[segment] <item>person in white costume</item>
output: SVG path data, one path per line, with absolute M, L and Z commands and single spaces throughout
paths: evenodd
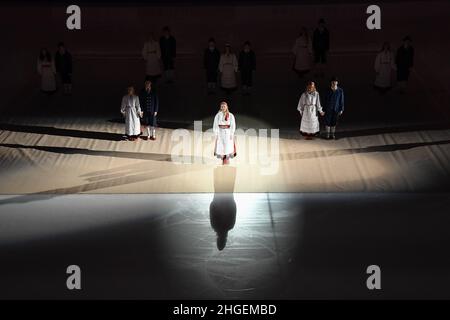
M 48 94 L 53 94 L 56 90 L 56 70 L 53 58 L 52 57 L 48 50 L 44 48 L 41 51 L 39 57 L 37 61 L 37 70 L 41 78 L 41 91 Z
M 312 67 L 312 43 L 310 38 L 306 27 L 302 27 L 299 35 L 296 39 L 292 51 L 295 57 L 295 60 L 293 68 L 296 73 L 300 77 L 309 72 Z
M 298 104 L 297 109 L 300 113 L 301 117 L 301 121 L 300 130 L 301 134 L 305 136 L 305 139 L 309 140 L 320 131 L 320 126 L 318 117 L 318 113 L 322 116 L 325 114 L 322 109 L 319 94 L 316 89 L 314 82 L 310 81 L 307 84 L 306 90 L 301 96 Z
M 237 87 L 237 83 L 236 74 L 238 71 L 238 62 L 237 58 L 235 54 L 231 52 L 231 48 L 230 44 L 226 44 L 225 49 L 225 53 L 222 54 L 219 61 L 219 66 L 218 66 L 220 74 L 221 83 L 221 87 L 225 90 L 228 95 Z
M 386 41 L 383 45 L 382 50 L 378 53 L 376 57 L 374 66 L 376 74 L 374 85 L 376 89 L 380 90 L 380 93 L 384 93 L 389 90 L 392 86 L 392 71 L 396 69 L 394 56 L 390 48 L 390 44 Z
M 154 85 L 162 73 L 161 64 L 161 55 L 160 44 L 156 41 L 153 33 L 150 33 L 149 38 L 148 36 L 148 41 L 144 43 L 144 46 L 142 50 L 142 56 L 146 63 L 146 76 L 145 80 L 150 80 Z
M 223 164 L 229 164 L 229 159 L 237 156 L 236 151 L 234 134 L 236 129 L 236 124 L 234 115 L 229 111 L 227 102 L 220 102 L 220 109 L 216 115 L 214 119 L 213 130 L 216 137 L 215 149 L 214 150 L 214 155 L 223 161 Z
M 121 108 L 121 112 L 125 118 L 125 133 L 129 141 L 135 141 L 140 133 L 140 119 L 138 119 L 144 115 L 141 110 L 139 101 L 139 97 L 135 95 L 134 87 L 131 86 L 127 88 L 128 93 L 122 99 Z

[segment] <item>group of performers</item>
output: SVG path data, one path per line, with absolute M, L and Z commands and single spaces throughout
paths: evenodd
M 128 87 L 126 95 L 122 99 L 121 108 L 121 112 L 125 119 L 125 130 L 126 140 L 135 141 L 140 137 L 144 140 L 156 140 L 156 120 L 159 107 L 159 101 L 157 93 L 152 88 L 152 82 L 149 80 L 145 80 L 144 87 L 140 92 L 138 96 L 135 94 L 135 90 L 133 86 Z M 146 134 L 143 134 L 143 130 L 141 130 L 141 119 L 143 120 L 142 123 L 145 127 Z
M 344 92 L 342 88 L 338 86 L 338 80 L 336 77 L 332 77 L 330 81 L 330 85 L 325 94 L 325 98 L 322 105 L 319 94 L 313 81 L 308 81 L 305 92 L 301 96 L 297 108 L 301 116 L 300 133 L 308 140 L 310 140 L 320 132 L 319 115 L 325 117 L 326 139 L 335 139 L 335 131 L 338 119 L 344 111 Z

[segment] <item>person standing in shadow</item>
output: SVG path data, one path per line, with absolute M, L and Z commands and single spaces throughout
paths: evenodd
M 41 91 L 45 94 L 50 95 L 56 92 L 56 70 L 54 62 L 50 53 L 46 48 L 42 48 L 40 52 L 37 62 L 37 70 L 41 78 Z
M 394 57 L 391 51 L 389 42 L 384 42 L 383 46 L 381 50 L 376 57 L 374 66 L 376 74 L 375 82 L 374 83 L 374 87 L 382 94 L 386 93 L 392 86 L 391 73 L 396 68 L 394 62 Z
M 206 71 L 207 87 L 207 94 L 209 95 L 215 93 L 216 88 L 217 84 L 218 73 L 218 69 L 220 58 L 220 51 L 216 48 L 216 44 L 214 38 L 210 38 L 208 42 L 208 48 L 204 49 L 203 64 Z
M 318 26 L 315 30 L 313 34 L 313 43 L 314 59 L 317 75 L 317 76 L 324 77 L 324 69 L 327 62 L 327 55 L 329 50 L 330 42 L 330 37 L 329 32 L 325 25 L 325 21 L 322 17 L 318 22 Z
M 238 61 L 235 54 L 231 52 L 231 45 L 227 43 L 225 47 L 225 52 L 221 56 L 219 62 L 219 69 L 221 76 L 221 86 L 228 96 L 236 89 L 237 85 L 236 73 L 238 72 Z
M 63 42 L 59 42 L 57 51 L 55 54 L 55 63 L 56 71 L 60 78 L 60 80 L 63 85 L 63 95 L 71 95 L 72 91 L 72 56 L 65 46 Z
M 297 74 L 299 78 L 301 78 L 310 71 L 312 63 L 311 55 L 312 47 L 310 38 L 308 34 L 308 31 L 306 27 L 302 27 L 293 47 L 292 51 L 295 57 L 293 69 Z
M 161 76 L 161 67 L 160 63 L 161 55 L 160 44 L 156 41 L 153 33 L 150 33 L 147 40 L 144 44 L 142 51 L 142 56 L 146 64 L 146 75 L 145 80 L 151 80 L 154 87 L 157 81 Z
M 242 50 L 239 55 L 239 59 L 238 63 L 241 76 L 242 92 L 243 95 L 249 95 L 251 90 L 252 85 L 253 73 L 256 68 L 256 57 L 255 52 L 251 49 L 251 45 L 249 41 L 246 41 Z
M 398 85 L 400 89 L 400 93 L 405 93 L 407 86 L 407 82 L 409 78 L 410 70 L 413 66 L 414 54 L 414 49 L 411 45 L 412 39 L 407 35 L 403 40 L 402 46 L 398 48 L 396 55 L 395 61 L 397 68 L 397 79 Z
M 214 191 L 215 189 L 214 197 L 210 205 L 210 220 L 211 226 L 216 233 L 217 237 L 216 241 L 218 250 L 223 250 L 227 244 L 228 232 L 234 227 L 236 220 L 236 215 L 237 209 L 233 194 L 236 176 L 236 168 L 228 166 L 221 166 L 214 169 Z
M 159 41 L 160 45 L 161 56 L 163 64 L 164 71 L 164 75 L 166 82 L 170 84 L 173 83 L 174 77 L 174 65 L 176 54 L 176 40 L 174 36 L 173 37 L 170 30 L 171 29 L 167 26 L 163 28 L 163 35 L 161 36 Z

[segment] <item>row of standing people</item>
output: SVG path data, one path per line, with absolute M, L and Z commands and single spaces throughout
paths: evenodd
M 57 90 L 57 77 L 63 86 L 63 94 L 70 95 L 72 91 L 72 56 L 65 46 L 63 42 L 60 42 L 54 56 L 45 48 L 41 49 L 37 62 L 37 69 L 38 73 L 41 77 L 41 91 L 48 94 L 54 94 Z
M 143 88 L 137 96 L 133 86 L 127 87 L 127 93 L 122 99 L 120 110 L 125 119 L 125 133 L 127 140 L 134 141 L 140 138 L 144 140 L 156 140 L 157 115 L 159 110 L 159 101 L 157 93 L 153 90 L 151 80 L 146 80 Z M 222 160 L 222 164 L 228 164 L 230 159 L 237 156 L 234 135 L 236 128 L 235 116 L 229 111 L 227 102 L 220 102 L 220 109 L 214 117 L 213 127 L 213 131 L 216 137 L 214 152 L 214 156 Z M 141 125 L 146 126 L 146 134 L 144 134 Z
M 391 49 L 389 42 L 385 42 L 376 57 L 374 65 L 375 75 L 374 87 L 382 93 L 384 93 L 392 88 L 392 84 L 393 72 L 396 72 L 396 79 L 402 93 L 406 90 L 407 82 L 409 78 L 410 71 L 414 64 L 414 49 L 412 45 L 411 37 L 407 36 L 402 39 L 402 45 L 396 50 L 395 56 Z M 306 27 L 302 27 L 292 49 L 294 56 L 293 70 L 301 77 L 308 73 L 314 68 L 317 72 L 316 76 L 324 77 L 324 71 L 327 61 L 327 57 L 330 47 L 330 33 L 325 23 L 325 19 L 320 19 L 317 28 L 315 29 L 311 41 L 308 31 Z

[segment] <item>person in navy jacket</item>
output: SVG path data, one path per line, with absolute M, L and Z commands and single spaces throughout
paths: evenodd
M 338 118 L 341 116 L 344 110 L 344 92 L 342 88 L 338 87 L 338 80 L 336 77 L 332 77 L 330 81 L 330 87 L 325 95 L 325 100 L 323 106 L 323 110 L 325 113 L 326 139 L 335 139 L 335 130 Z
M 152 89 L 152 82 L 149 80 L 145 81 L 145 87 L 141 91 L 139 95 L 140 105 L 143 112 L 143 119 L 146 126 L 147 132 L 147 136 L 141 136 L 145 140 L 156 140 L 156 118 L 159 108 L 159 101 L 158 96 L 154 89 Z

